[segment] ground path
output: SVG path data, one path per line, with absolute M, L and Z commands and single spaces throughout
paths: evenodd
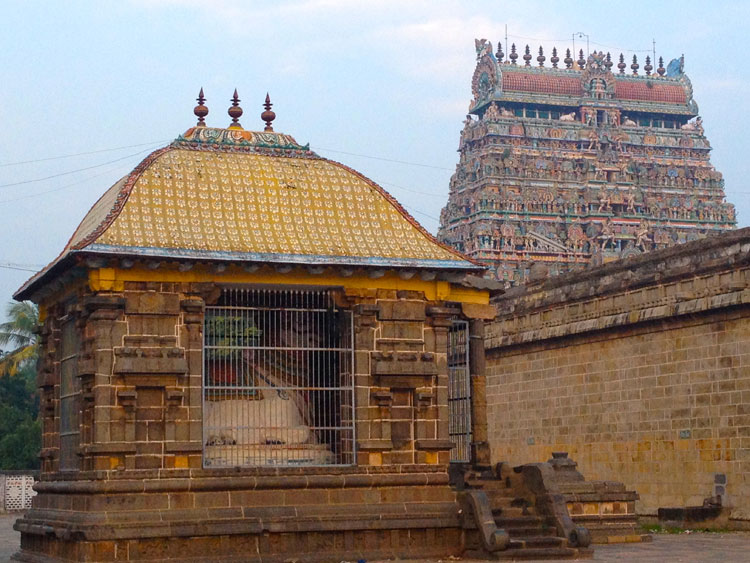
M 608 545 L 595 546 L 595 555 L 592 561 L 601 562 L 665 563 L 670 562 L 695 563 L 750 563 L 750 533 L 693 533 L 676 535 L 656 535 L 652 543 Z M 19 544 L 19 534 L 11 528 L 18 515 L 0 514 L 0 562 L 9 561 L 11 555 L 17 551 Z M 462 559 L 460 563 L 478 563 L 477 560 Z M 437 563 L 437 560 L 426 560 L 418 563 Z M 442 562 L 448 563 L 447 559 Z

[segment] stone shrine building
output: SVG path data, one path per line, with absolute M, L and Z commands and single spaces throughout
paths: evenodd
M 494 54 L 490 41 L 476 40 L 477 63 L 472 82 L 473 97 L 459 144 L 460 159 L 450 183 L 449 201 L 442 212 L 438 239 L 491 267 L 491 274 L 511 286 L 526 281 L 533 263 L 544 263 L 552 274 L 697 239 L 735 228 L 734 207 L 725 201 L 723 177 L 709 162 L 710 149 L 681 57 L 665 66 L 661 57 L 655 70 L 648 56 L 641 75 L 635 55 L 629 69 L 622 54 L 616 66 L 609 53 L 593 52 L 586 60 L 581 50 L 577 62 L 568 50 L 562 61 L 554 48 L 549 65 L 541 47 L 534 66 L 528 45 L 521 64 L 514 44 L 506 61 L 500 45 Z
M 200 92 L 196 126 L 155 152 L 103 194 L 82 221 L 59 257 L 27 282 L 14 297 L 39 303 L 42 326 L 39 374 L 43 428 L 42 470 L 32 508 L 14 526 L 22 534 L 18 561 L 79 560 L 285 561 L 292 557 L 315 561 L 393 557 L 432 557 L 531 548 L 531 555 L 576 557 L 589 541 L 555 499 L 536 494 L 541 517 L 533 516 L 534 507 L 512 508 L 506 496 L 505 527 L 512 512 L 520 514 L 516 537 L 497 527 L 482 491 L 469 493 L 467 506 L 449 482 L 449 462 L 489 462 L 482 386 L 484 322 L 496 314 L 489 304 L 491 284 L 480 278 L 484 267 L 436 241 L 380 187 L 350 168 L 323 158 L 271 127 L 275 116 L 266 97 L 263 132 L 247 131 L 240 126 L 241 108 L 235 91 L 227 129 L 205 126 L 207 110 Z

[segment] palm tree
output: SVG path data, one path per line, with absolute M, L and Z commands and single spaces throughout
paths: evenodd
M 14 348 L 0 357 L 0 374 L 7 373 L 14 376 L 24 363 L 35 360 L 38 354 L 38 341 L 36 330 L 39 320 L 39 315 L 37 306 L 29 301 L 10 303 L 7 309 L 8 322 L 0 323 L 0 346 L 10 346 Z

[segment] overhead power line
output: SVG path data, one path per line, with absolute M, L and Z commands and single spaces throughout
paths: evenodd
M 25 195 L 13 198 L 0 200 L 0 204 L 9 203 L 42 196 L 48 194 L 58 192 L 83 183 L 88 181 L 111 173 L 116 170 L 122 168 L 123 164 L 117 164 L 119 165 L 107 169 L 102 172 L 87 177 L 52 189 Z
M 378 183 L 402 190 L 408 192 L 423 195 L 437 199 L 445 200 L 447 196 L 443 194 L 438 194 L 434 193 L 415 190 L 385 181 L 379 181 Z
M 558 39 L 538 38 L 512 34 L 508 34 L 508 37 L 516 39 L 520 39 L 550 43 L 566 43 L 571 41 L 571 36 L 563 39 Z M 596 45 L 613 51 L 618 51 L 634 53 L 651 53 L 653 49 L 633 49 L 616 47 L 607 45 L 590 40 L 590 44 Z
M 4 184 L 0 184 L 0 188 L 10 187 L 43 181 L 92 169 L 104 166 L 130 158 L 151 150 L 150 148 L 149 148 L 110 161 L 90 166 L 64 172 L 55 174 L 49 176 Z
M 29 160 L 5 163 L 0 163 L 0 167 L 4 167 L 18 165 L 42 162 L 62 159 L 107 152 L 111 152 L 125 149 L 164 143 L 169 142 L 169 140 L 157 141 L 147 143 L 143 143 L 112 148 L 95 150 L 91 151 L 70 154 Z
M 325 148 L 319 147 L 311 147 L 315 150 L 348 155 L 382 161 L 396 163 L 406 165 L 449 171 L 453 171 L 453 169 L 444 167 L 420 163 L 411 162 L 392 159 L 349 152 Z
M 36 272 L 42 268 L 43 266 L 26 265 L 10 263 L 0 263 L 0 268 L 7 269 L 15 270 L 32 272 Z

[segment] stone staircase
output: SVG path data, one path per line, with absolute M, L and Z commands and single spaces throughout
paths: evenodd
M 498 560 L 583 559 L 592 557 L 593 551 L 587 547 L 575 546 L 558 532 L 559 523 L 553 514 L 541 514 L 537 507 L 536 497 L 525 483 L 524 475 L 515 472 L 509 467 L 500 465 L 496 470 L 470 470 L 464 474 L 463 481 L 456 487 L 462 491 L 462 514 L 465 530 L 465 556 Z M 495 548 L 488 544 L 488 539 L 494 532 L 496 540 Z

